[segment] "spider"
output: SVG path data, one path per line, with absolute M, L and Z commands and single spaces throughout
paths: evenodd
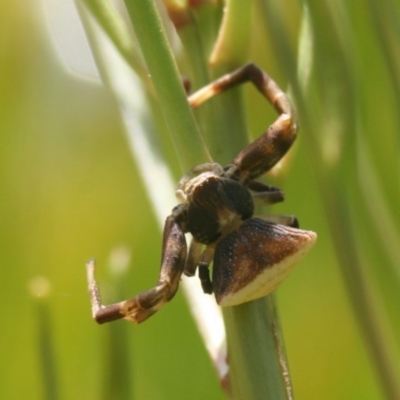
M 266 73 L 254 64 L 250 63 L 218 79 L 190 96 L 188 100 L 192 107 L 197 107 L 215 95 L 250 80 L 280 114 L 277 120 L 257 139 L 245 148 L 225 167 L 215 163 L 208 163 L 197 166 L 180 180 L 176 194 L 180 204 L 175 207 L 166 219 L 163 236 L 161 269 L 157 285 L 127 300 L 106 306 L 102 306 L 99 289 L 94 278 L 95 261 L 91 260 L 87 265 L 89 288 L 93 317 L 99 324 L 123 318 L 136 323 L 142 323 L 175 296 L 182 274 L 193 276 L 197 269 L 203 291 L 210 294 L 214 292 L 217 303 L 221 306 L 233 306 L 263 297 L 274 291 L 311 248 L 316 240 L 316 233 L 298 229 L 297 219 L 292 216 L 253 216 L 255 204 L 272 204 L 283 201 L 283 192 L 277 188 L 258 181 L 258 177 L 271 169 L 286 153 L 296 138 L 297 124 L 294 110 L 287 96 Z M 185 237 L 185 233 L 191 233 L 192 238 L 188 251 Z M 209 267 L 212 262 L 213 266 L 211 278 Z

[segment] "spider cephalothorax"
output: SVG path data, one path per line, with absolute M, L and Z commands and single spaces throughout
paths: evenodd
M 190 104 L 195 108 L 211 97 L 247 80 L 251 80 L 281 114 L 265 133 L 238 154 L 226 168 L 214 163 L 203 164 L 194 168 L 191 174 L 187 174 L 180 180 L 176 194 L 180 204 L 174 208 L 165 223 L 162 250 L 161 272 L 156 286 L 125 301 L 107 306 L 101 304 L 99 291 L 94 279 L 94 261 L 88 262 L 89 289 L 91 296 L 93 315 L 97 322 L 102 323 L 123 318 L 139 323 L 148 318 L 175 295 L 182 274 L 193 276 L 197 269 L 204 293 L 214 293 L 218 304 L 222 306 L 233 306 L 264 296 L 275 290 L 288 274 L 312 247 L 316 239 L 315 233 L 298 229 L 297 219 L 292 216 L 253 216 L 255 204 L 272 204 L 283 200 L 283 193 L 278 189 L 260 182 L 257 178 L 272 168 L 283 156 L 296 138 L 297 128 L 296 118 L 288 98 L 268 75 L 253 64 L 249 64 L 221 78 L 189 97 Z M 192 239 L 187 252 L 185 233 L 191 233 Z M 208 269 L 213 262 L 212 278 Z
M 224 177 L 225 173 L 221 166 L 217 164 L 204 164 L 194 169 L 194 172 L 200 172 L 200 174 L 190 179 L 186 175 L 181 179 L 177 192 L 177 196 L 183 203 L 180 209 L 185 216 L 184 229 L 192 234 L 194 240 L 203 244 L 210 244 L 215 242 L 220 236 L 235 228 L 239 220 L 243 220 L 252 216 L 254 209 L 254 204 L 251 195 L 245 186 L 232 179 Z

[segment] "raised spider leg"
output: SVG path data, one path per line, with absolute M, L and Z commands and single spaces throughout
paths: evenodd
M 290 147 L 296 137 L 297 129 L 297 122 L 294 110 L 287 96 L 273 80 L 270 76 L 254 64 L 249 63 L 231 73 L 225 75 L 191 95 L 188 98 L 190 105 L 195 108 L 216 95 L 247 81 L 251 81 L 257 88 L 270 102 L 275 108 L 280 115 L 276 121 L 271 125 L 265 133 L 238 154 L 226 171 L 225 176 L 234 178 L 245 184 L 261 175 L 269 170 L 280 160 Z
M 176 215 L 170 215 L 165 222 L 161 269 L 157 285 L 151 289 L 140 293 L 130 299 L 106 306 L 102 305 L 99 289 L 94 277 L 95 264 L 93 260 L 88 262 L 87 266 L 89 289 L 93 318 L 100 324 L 123 318 L 136 323 L 141 323 L 157 311 L 164 304 L 172 299 L 178 288 L 180 279 L 183 272 L 186 256 L 186 242 L 183 231 L 176 220 Z

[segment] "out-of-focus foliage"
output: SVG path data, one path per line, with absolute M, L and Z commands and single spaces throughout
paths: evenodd
M 93 255 L 104 268 L 99 269 L 99 280 L 108 302 L 122 299 L 154 284 L 157 278 L 161 237 L 128 147 L 116 106 L 108 92 L 99 85 L 68 74 L 54 55 L 40 8 L 33 2 L 4 1 L 0 7 L 0 225 L 0 274 L 2 307 L 0 351 L 0 397 L 6 399 L 35 398 L 86 399 L 182 399 L 225 398 L 181 294 L 158 314 L 138 328 L 123 321 L 99 328 L 90 319 L 84 263 Z M 290 54 L 296 55 L 304 5 L 309 5 L 311 25 L 314 35 L 313 62 L 305 98 L 292 87 L 298 105 L 301 128 L 290 171 L 285 178 L 286 202 L 275 209 L 277 213 L 296 213 L 303 227 L 317 231 L 320 239 L 314 250 L 277 293 L 296 399 L 385 398 L 376 369 L 376 337 L 362 313 L 370 314 L 356 303 L 364 294 L 357 291 L 357 275 L 345 273 L 355 267 L 342 252 L 350 244 L 350 255 L 355 253 L 378 319 L 373 316 L 396 360 L 398 350 L 389 346 L 399 339 L 398 297 L 399 289 L 398 227 L 399 173 L 399 110 L 398 43 L 399 10 L 394 2 L 301 1 L 273 2 L 257 1 L 248 58 L 265 68 L 283 87 L 292 80 L 297 63 L 289 64 Z M 246 89 L 250 134 L 254 137 L 264 131 L 274 116 L 256 90 Z M 122 245 L 129 247 L 132 255 L 128 270 L 117 283 L 105 272 L 111 256 Z M 40 276 L 50 284 L 49 294 L 40 297 L 31 294 L 44 291 Z M 332 210 L 345 211 L 337 216 L 333 220 Z M 337 229 L 344 226 L 349 228 L 341 234 Z M 355 241 L 343 244 L 350 237 Z

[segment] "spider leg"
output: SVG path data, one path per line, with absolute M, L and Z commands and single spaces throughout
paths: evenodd
M 248 182 L 247 186 L 249 190 L 256 192 L 281 192 L 281 189 L 278 188 L 274 186 L 266 184 L 260 181 L 254 180 L 249 182 Z
M 258 206 L 259 205 L 271 205 L 276 203 L 281 202 L 284 200 L 283 192 L 281 191 L 276 191 L 272 192 L 263 192 L 252 194 L 253 202 L 254 200 L 254 205 Z
M 191 276 L 195 275 L 196 269 L 198 269 L 198 275 L 201 282 L 202 288 L 204 293 L 212 294 L 213 290 L 210 276 L 209 265 L 214 257 L 215 246 L 209 245 L 202 251 L 203 245 L 192 237 L 191 245 L 190 243 L 188 255 L 184 269 L 184 274 L 187 276 Z
M 212 294 L 213 290 L 212 285 L 209 268 L 209 265 L 213 259 L 215 248 L 214 246 L 207 246 L 202 252 L 202 244 L 198 242 L 193 238 L 190 245 L 188 257 L 186 262 L 184 271 L 185 275 L 189 276 L 193 276 L 198 268 L 198 274 L 201 284 L 204 293 Z
M 225 75 L 191 95 L 188 98 L 190 105 L 195 108 L 214 96 L 247 81 L 251 81 L 263 95 L 267 98 L 277 111 L 279 115 L 278 119 L 269 127 L 267 131 L 252 143 L 239 153 L 228 167 L 225 176 L 236 179 L 245 184 L 261 175 L 271 169 L 283 156 L 291 146 L 296 137 L 297 129 L 297 122 L 294 110 L 287 95 L 283 92 L 270 76 L 253 63 L 249 63 L 236 70 L 231 73 Z
M 256 193 L 252 193 L 252 197 L 255 205 L 269 205 L 284 201 L 284 194 L 282 190 L 276 187 L 269 185 L 263 183 L 259 181 L 250 181 L 247 186 L 251 191 Z
M 202 288 L 204 293 L 211 294 L 213 293 L 213 286 L 210 275 L 209 266 L 213 259 L 215 250 L 215 245 L 208 245 L 203 252 L 200 258 L 199 263 L 199 280 L 200 278 Z
M 174 215 L 170 215 L 167 219 L 165 224 L 164 233 L 162 259 L 160 275 L 157 285 L 153 288 L 143 292 L 127 300 L 106 306 L 102 305 L 99 288 L 94 278 L 95 263 L 91 260 L 87 265 L 90 299 L 91 301 L 93 318 L 100 324 L 123 318 L 136 323 L 141 323 L 153 314 L 167 302 L 171 300 L 175 294 L 178 288 L 180 279 L 183 272 L 186 256 L 186 243 L 183 231 L 177 222 Z

